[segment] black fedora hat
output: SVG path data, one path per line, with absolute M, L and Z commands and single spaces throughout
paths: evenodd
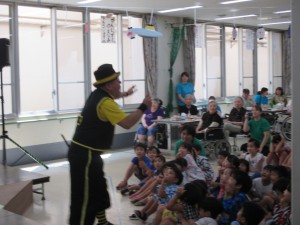
M 120 74 L 120 72 L 115 72 L 115 70 L 113 68 L 112 64 L 102 64 L 94 73 L 94 74 L 96 81 L 93 85 L 96 86 L 100 84 L 103 84 L 111 81 L 117 78 Z

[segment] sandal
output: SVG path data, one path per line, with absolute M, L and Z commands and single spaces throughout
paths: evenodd
M 134 204 L 140 201 L 139 199 L 135 199 L 131 200 L 131 203 Z
M 123 189 L 122 188 L 120 192 L 123 196 L 124 195 L 129 192 L 128 188 L 124 188 Z
M 126 184 L 123 186 L 120 185 L 120 184 L 116 186 L 117 191 L 118 190 L 122 190 L 120 189 L 125 188 L 127 187 L 127 181 Z
M 129 216 L 129 219 L 132 220 L 138 220 L 137 216 L 134 214 L 133 214 Z
M 147 217 L 146 213 L 143 212 L 138 210 L 135 210 L 134 212 L 138 219 L 144 222 L 146 221 L 148 216 Z
M 136 206 L 145 206 L 146 204 L 146 203 L 142 201 L 139 201 L 133 204 Z

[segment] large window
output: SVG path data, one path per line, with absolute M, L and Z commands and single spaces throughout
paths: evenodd
M 222 28 L 218 26 L 214 26 L 208 25 L 206 28 L 206 38 L 207 60 L 207 92 L 208 96 L 212 96 L 219 97 L 221 96 L 221 30 Z
M 254 44 L 254 31 L 249 29 L 239 29 L 243 31 L 242 36 L 242 86 L 244 90 L 246 88 L 250 90 L 250 95 L 254 94 L 253 91 L 253 81 L 253 64 Z
M 282 36 L 281 34 L 276 32 L 272 32 L 272 62 L 273 82 L 273 91 L 274 93 L 277 87 L 282 87 Z
M 51 29 L 51 25 L 50 21 L 51 15 L 50 9 L 46 8 L 36 8 L 34 7 L 18 6 L 19 38 L 19 54 L 20 98 L 20 103 L 21 113 L 25 113 L 37 111 L 48 111 L 53 110 L 53 93 L 52 60 Z
M 282 34 L 278 32 L 266 31 L 263 39 L 256 41 L 255 29 L 236 28 L 237 36 L 233 39 L 233 27 L 225 27 L 224 33 L 226 37 L 222 38 L 222 27 L 209 25 L 201 25 L 205 28 L 198 34 L 199 24 L 196 30 L 196 37 L 200 35 L 205 44 L 201 46 L 196 46 L 195 51 L 196 69 L 195 86 L 197 91 L 196 98 L 206 98 L 212 94 L 216 97 L 237 96 L 242 94 L 242 89 L 246 88 L 250 90 L 250 94 L 253 95 L 263 87 L 268 87 L 271 94 L 278 86 L 282 86 Z M 225 70 L 221 69 L 224 61 Z M 257 55 L 257 59 L 253 57 Z M 225 40 L 223 44 L 222 40 Z
M 264 36 L 265 37 L 257 41 L 257 88 L 259 91 L 262 87 L 266 87 L 269 88 L 270 84 L 270 77 L 269 64 L 270 66 L 269 57 L 269 42 L 268 40 L 269 32 L 266 31 Z
M 123 37 L 123 80 L 124 90 L 126 90 L 135 84 L 137 93 L 128 97 L 124 99 L 124 103 L 123 104 L 127 105 L 132 104 L 136 104 L 141 102 L 145 96 L 145 71 L 144 62 L 143 45 L 143 41 L 142 37 L 138 36 L 137 35 L 134 39 L 130 39 L 127 35 L 128 27 L 142 27 L 142 18 L 127 17 L 123 18 L 123 27 L 122 31 Z
M 83 106 L 85 98 L 84 85 L 84 64 L 83 49 L 84 51 L 83 32 L 84 25 L 83 20 L 83 13 L 66 10 L 57 10 L 57 24 L 57 60 L 58 94 L 58 110 L 66 110 L 79 109 Z
M 204 99 L 206 96 L 206 80 L 205 82 L 206 75 L 205 77 L 206 71 L 205 73 L 206 66 L 203 66 L 207 63 L 205 63 L 206 57 L 205 58 L 206 52 L 206 47 L 204 43 L 205 37 L 204 39 L 205 29 L 205 25 L 199 25 L 195 28 L 196 34 L 196 38 L 195 43 L 196 41 L 197 45 L 195 49 L 195 62 L 196 60 L 195 67 L 195 92 L 194 94 L 196 99 Z
M 102 20 L 106 19 L 106 14 L 94 13 L 90 13 L 90 29 L 91 63 L 91 86 L 95 82 L 95 78 L 93 72 L 97 70 L 97 69 L 101 64 L 108 63 L 112 64 L 116 71 L 120 71 L 118 56 L 119 52 L 118 44 L 119 38 L 117 30 L 119 24 L 116 16 L 109 17 L 114 21 L 113 23 L 115 35 L 115 41 L 110 43 L 102 42 L 101 37 L 102 28 L 101 24 Z
M 12 86 L 11 71 L 11 67 L 7 66 L 2 69 L 3 85 L 3 94 L 5 105 L 5 113 L 8 114 L 12 114 Z M 0 38 L 10 39 L 11 35 L 9 27 L 9 24 L 11 20 L 11 18 L 9 14 L 9 7 L 5 5 L 0 5 Z
M 226 84 L 226 96 L 238 96 L 239 94 L 240 81 L 239 78 L 239 46 L 238 37 L 237 35 L 234 39 L 233 36 L 233 28 L 231 27 L 225 27 L 225 52 L 226 76 L 225 80 Z M 240 29 L 236 28 L 236 32 L 238 33 Z
M 68 9 L 61 9 L 54 7 L 35 7 L 23 5 L 10 6 L 0 5 L 0 38 L 11 38 L 12 53 L 17 52 L 17 56 L 12 56 L 12 67 L 3 68 L 4 92 L 6 107 L 5 113 L 26 116 L 73 112 L 79 111 L 83 107 L 86 97 L 93 89 L 94 77 L 93 73 L 102 63 L 111 63 L 117 71 L 121 72 L 122 89 L 126 90 L 134 84 L 138 93 L 130 97 L 118 100 L 119 105 L 126 107 L 141 102 L 145 94 L 144 58 L 142 37 L 137 37 L 132 40 L 126 36 L 128 26 L 142 27 L 142 18 L 128 18 L 117 15 L 93 12 L 79 8 L 77 11 Z M 18 16 L 10 15 L 9 11 L 16 12 Z M 105 28 L 109 27 L 108 33 L 104 33 Z M 11 34 L 10 30 L 14 31 L 18 32 Z M 16 23 L 9 23 L 14 20 Z M 113 35 L 113 39 L 109 40 Z

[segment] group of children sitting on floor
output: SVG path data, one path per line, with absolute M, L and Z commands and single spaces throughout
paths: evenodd
M 128 194 L 131 203 L 137 206 L 143 206 L 142 210 L 134 210 L 133 214 L 128 217 L 132 220 L 140 220 L 144 222 L 155 212 L 154 221 L 150 224 L 157 225 L 188 224 L 209 225 L 289 225 L 291 213 L 291 196 L 290 173 L 286 166 L 278 165 L 281 150 L 275 151 L 277 143 L 274 148 L 274 155 L 267 160 L 259 151 L 259 143 L 254 139 L 250 139 L 247 144 L 248 155 L 241 159 L 224 151 L 219 152 L 217 161 L 219 173 L 215 175 L 208 159 L 200 154 L 201 146 L 184 142 L 180 144 L 175 160 L 167 161 L 158 148 L 153 146 L 147 149 L 146 145 L 138 142 L 134 148 L 136 156 L 132 159 L 123 179 L 116 188 L 124 195 Z M 127 183 L 129 179 L 133 174 L 139 179 L 139 183 L 131 185 Z M 275 160 L 275 165 L 269 164 Z

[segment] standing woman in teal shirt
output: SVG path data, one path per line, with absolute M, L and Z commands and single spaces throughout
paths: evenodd
M 189 94 L 194 96 L 194 91 L 195 93 L 194 87 L 192 83 L 188 82 L 189 78 L 189 74 L 187 72 L 183 72 L 181 75 L 181 80 L 177 86 L 176 87 L 176 94 L 178 101 L 178 110 L 182 112 L 181 107 L 182 109 L 185 105 L 185 99 L 184 101 L 185 96 Z

